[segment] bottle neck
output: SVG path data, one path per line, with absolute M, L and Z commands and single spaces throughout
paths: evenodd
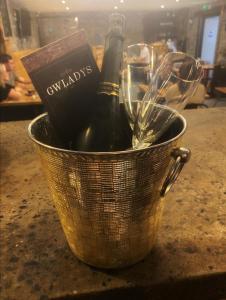
M 119 84 L 118 84 L 111 82 L 106 82 L 102 81 L 101 83 L 100 81 L 98 92 L 99 96 L 101 94 L 103 94 L 111 95 L 119 97 Z
M 106 41 L 105 50 L 102 67 L 99 87 L 98 94 L 103 94 L 119 96 L 119 82 L 121 65 L 122 61 L 123 45 L 123 38 L 121 35 L 113 34 L 115 33 L 110 33 L 107 37 Z

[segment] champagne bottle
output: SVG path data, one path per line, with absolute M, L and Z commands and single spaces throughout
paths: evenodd
M 125 17 L 120 14 L 112 14 L 110 17 L 110 26 L 109 31 L 106 37 L 105 45 L 105 49 L 100 79 L 99 87 L 97 91 L 97 103 L 92 120 L 89 125 L 78 137 L 75 142 L 72 143 L 71 148 L 75 150 L 100 152 L 125 150 L 131 146 L 131 134 L 126 116 L 122 106 L 120 108 L 119 97 L 119 93 L 120 73 L 122 61 L 123 47 L 125 23 Z

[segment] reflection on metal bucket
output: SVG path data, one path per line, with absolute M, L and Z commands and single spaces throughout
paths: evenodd
M 107 153 L 78 152 L 57 148 L 57 143 L 47 115 L 44 114 L 35 119 L 29 126 L 29 134 L 35 143 L 41 159 L 49 184 L 55 205 L 59 215 L 62 226 L 71 249 L 78 258 L 88 264 L 103 268 L 115 268 L 127 266 L 136 263 L 145 257 L 154 245 L 157 236 L 158 226 L 161 217 L 163 196 L 177 176 L 179 172 L 173 172 L 175 164 L 179 171 L 190 155 L 188 150 L 179 148 L 180 140 L 186 129 L 186 122 L 182 116 L 178 116 L 161 143 L 146 149 Z

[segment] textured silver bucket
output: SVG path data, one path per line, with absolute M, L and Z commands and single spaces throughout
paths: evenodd
M 163 197 L 176 179 L 184 164 L 189 158 L 190 151 L 180 147 L 181 138 L 186 128 L 186 121 L 180 114 L 172 125 L 162 143 L 142 150 L 133 150 L 117 152 L 94 153 L 90 152 L 78 152 L 57 148 L 57 143 L 47 114 L 43 114 L 32 121 L 29 127 L 29 135 L 34 142 L 41 159 L 44 170 L 46 174 L 51 192 L 62 226 L 71 249 L 78 258 L 88 264 L 103 268 L 115 268 L 127 266 L 135 263 L 144 258 L 152 248 L 156 239 L 163 201 Z M 173 112 L 169 110 L 170 115 Z

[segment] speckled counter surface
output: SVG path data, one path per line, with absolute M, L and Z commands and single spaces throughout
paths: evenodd
M 146 259 L 139 263 L 126 269 L 111 271 L 104 271 L 89 267 L 78 260 L 71 252 L 66 241 L 50 197 L 49 192 L 38 158 L 35 153 L 32 143 L 27 136 L 28 121 L 1 123 L 1 203 L 0 220 L 1 234 L 0 257 L 1 285 L 0 300 L 42 299 L 54 299 L 61 296 L 61 299 L 166 299 L 221 299 L 226 298 L 226 108 L 184 111 L 184 115 L 188 122 L 188 129 L 183 141 L 192 151 L 192 158 L 182 172 L 180 177 L 172 190 L 165 199 L 165 206 L 156 246 Z

